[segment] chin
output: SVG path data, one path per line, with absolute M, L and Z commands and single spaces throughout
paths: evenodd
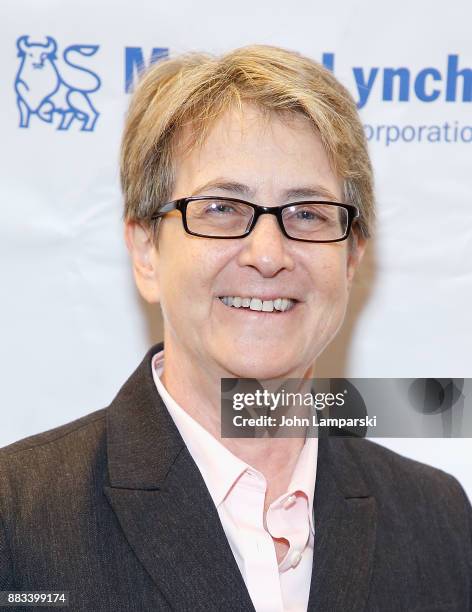
M 285 359 L 273 361 L 267 358 L 267 354 L 258 358 L 247 359 L 247 358 L 226 360 L 222 362 L 223 367 L 235 377 L 239 378 L 268 379 L 278 378 L 284 377 L 295 369 L 300 364 L 290 363 Z

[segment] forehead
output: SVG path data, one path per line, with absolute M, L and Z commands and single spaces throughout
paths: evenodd
M 309 183 L 316 183 L 337 197 L 341 197 L 341 182 L 334 172 L 317 131 L 311 120 L 300 113 L 280 114 L 262 110 L 254 104 L 244 103 L 241 108 L 232 108 L 226 111 L 211 124 L 202 143 L 195 144 L 196 127 L 190 124 L 179 132 L 176 138 L 174 159 L 175 181 L 174 197 L 191 196 L 194 189 L 213 180 L 223 178 L 248 185 L 254 193 L 261 189 L 270 194 Z

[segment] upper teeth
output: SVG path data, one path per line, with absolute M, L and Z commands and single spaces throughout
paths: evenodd
M 219 298 L 226 306 L 232 306 L 238 308 L 243 307 L 258 311 L 271 312 L 274 310 L 281 311 L 285 311 L 289 309 L 294 305 L 295 301 L 287 298 L 278 298 L 274 300 L 262 300 L 258 298 L 253 298 L 234 296 L 225 296 Z

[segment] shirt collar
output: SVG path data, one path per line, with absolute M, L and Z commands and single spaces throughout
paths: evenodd
M 163 400 L 190 453 L 201 473 L 216 507 L 220 505 L 236 481 L 250 466 L 232 453 L 182 408 L 170 395 L 160 379 L 163 369 L 164 357 L 163 350 L 154 356 L 152 360 L 152 373 L 157 389 Z
M 152 372 L 155 385 L 184 441 L 190 453 L 201 473 L 216 507 L 220 505 L 241 475 L 248 469 L 257 472 L 254 468 L 236 456 L 185 411 L 171 396 L 160 379 L 164 366 L 164 350 L 152 356 Z M 308 500 L 309 517 L 311 529 L 314 533 L 313 516 L 313 501 L 316 475 L 318 444 L 318 439 L 314 437 L 308 437 L 300 453 L 285 497 L 300 491 L 306 495 Z

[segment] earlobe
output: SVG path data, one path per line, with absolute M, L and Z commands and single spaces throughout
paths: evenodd
M 136 284 L 143 298 L 150 303 L 155 303 L 159 301 L 158 264 L 158 254 L 153 242 L 150 231 L 139 223 L 135 221 L 125 222 L 124 233 L 126 244 L 131 257 L 133 272 Z
M 137 265 L 141 267 L 149 266 L 150 252 L 150 248 L 151 246 L 149 236 L 145 228 L 137 222 L 132 221 L 130 222 L 126 222 L 124 231 L 126 244 L 133 261 L 133 265 Z

